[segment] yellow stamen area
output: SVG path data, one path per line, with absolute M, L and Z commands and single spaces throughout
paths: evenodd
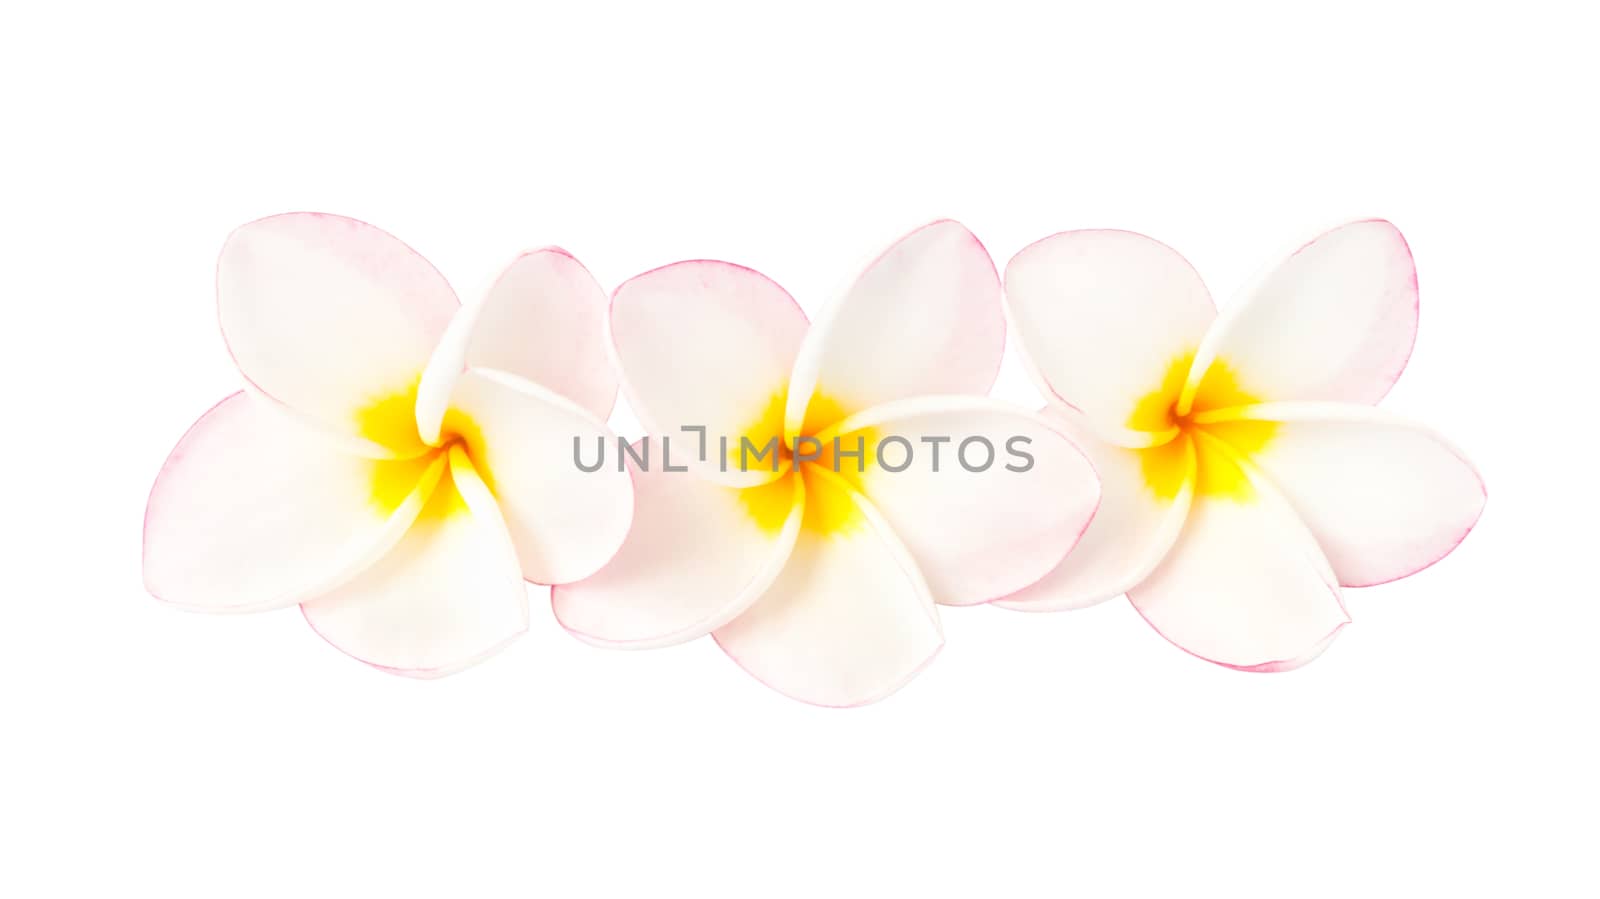
M 466 512 L 466 506 L 454 484 L 447 461 L 450 448 L 458 444 L 463 447 L 474 470 L 492 492 L 494 488 L 485 459 L 485 446 L 481 429 L 471 417 L 453 408 L 445 414 L 438 442 L 432 445 L 424 443 L 418 434 L 415 422 L 416 384 L 407 391 L 380 398 L 356 413 L 362 436 L 392 450 L 405 453 L 409 458 L 374 461 L 372 468 L 369 497 L 372 505 L 382 516 L 392 515 L 415 492 L 422 489 L 424 505 L 419 517 L 435 520 Z
M 453 444 L 459 443 L 463 448 L 475 471 L 492 494 L 498 495 L 487 456 L 487 445 L 480 426 L 474 419 L 457 409 L 451 408 L 446 413 L 441 424 L 440 451 L 446 450 Z
M 418 433 L 415 408 L 421 374 L 402 390 L 376 397 L 356 411 L 355 418 L 358 433 L 366 439 L 390 450 L 401 456 L 415 456 L 429 449 Z
M 793 505 L 796 478 L 785 476 L 763 485 L 737 489 L 737 497 L 747 513 L 761 530 L 770 534 L 775 534 L 782 530 Z
M 455 483 L 449 463 L 442 466 L 442 474 L 418 515 L 417 522 L 441 522 L 454 516 L 470 514 L 466 503 Z
M 779 440 L 778 470 L 783 476 L 763 485 L 739 489 L 738 497 L 746 512 L 761 530 L 773 535 L 782 530 L 795 501 L 795 490 L 803 490 L 805 506 L 802 527 L 817 535 L 839 535 L 861 526 L 865 520 L 853 497 L 857 484 L 848 478 L 855 465 L 854 459 L 845 459 L 838 477 L 832 470 L 831 440 L 823 442 L 819 458 L 795 462 L 794 443 L 784 441 L 785 394 L 777 394 L 739 435 L 759 450 L 775 437 Z M 819 394 L 811 398 L 800 434 L 812 437 L 846 417 L 846 409 L 830 397 Z M 740 446 L 729 444 L 729 469 L 771 470 L 771 455 L 759 461 L 747 452 L 741 460 Z M 840 438 L 843 449 L 854 448 L 854 435 Z M 866 444 L 869 458 L 872 444 Z M 802 443 L 802 454 L 809 448 Z
M 434 460 L 435 452 L 410 459 L 377 461 L 373 463 L 370 495 L 371 503 L 385 518 L 399 508 L 423 480 Z
M 1195 355 L 1192 351 L 1173 357 L 1158 387 L 1139 399 L 1126 424 L 1133 430 L 1169 435 L 1161 444 L 1139 451 L 1146 486 L 1158 499 L 1171 500 L 1181 489 L 1188 475 L 1188 447 L 1193 447 L 1195 463 L 1195 494 L 1246 501 L 1254 496 L 1249 480 L 1233 455 L 1246 458 L 1262 449 L 1273 438 L 1277 425 L 1272 422 L 1236 420 L 1203 424 L 1194 420 L 1200 413 L 1260 403 L 1262 399 L 1241 385 L 1235 371 L 1222 359 L 1214 360 L 1199 383 L 1191 409 L 1187 415 L 1177 416 L 1175 408 Z

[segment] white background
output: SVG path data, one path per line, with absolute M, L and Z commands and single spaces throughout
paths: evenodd
M 6 511 L 0 704 L 0 895 L 217 896 L 1596 895 L 1595 399 L 1597 211 L 1594 27 L 1551 5 L 1274 4 L 1227 10 L 1209 3 L 874 8 L 865 4 L 666 4 L 346 9 L 275 1 L 237 5 L 19 3 L 0 25 Z M 597 651 L 564 636 L 537 595 L 532 632 L 499 657 L 454 678 L 421 683 L 370 671 L 319 641 L 295 612 L 208 618 L 159 606 L 140 587 L 140 524 L 146 492 L 164 456 L 194 417 L 240 384 L 215 327 L 212 266 L 227 231 L 261 215 L 301 208 L 347 213 L 399 234 L 472 295 L 520 249 L 559 242 L 607 286 L 680 257 L 727 257 L 770 274 L 813 310 L 888 238 L 937 215 L 962 219 L 1002 263 L 1028 242 L 1067 227 L 1131 227 L 1174 245 L 1195 263 L 1221 299 L 1282 248 L 1347 217 L 1390 217 L 1412 242 L 1422 281 L 1422 330 L 1409 369 L 1385 405 L 1435 424 L 1469 451 L 1490 485 L 1486 517 L 1453 557 L 1412 579 L 1347 596 L 1354 622 L 1320 661 L 1289 675 L 1246 675 L 1207 665 L 1166 644 L 1122 601 L 1058 616 L 947 609 L 948 648 L 918 680 L 883 704 L 839 713 L 790 702 L 747 678 L 707 640 L 647 654 Z M 1033 400 L 1013 355 L 996 392 Z M 613 425 L 638 432 L 622 406 Z

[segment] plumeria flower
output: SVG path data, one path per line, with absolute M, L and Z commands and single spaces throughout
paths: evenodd
M 1103 505 L 1077 550 L 1052 574 L 998 604 L 1035 611 L 1079 608 L 1126 592 L 1136 609 L 1168 640 L 1203 659 L 1243 670 L 1274 671 L 1294 668 L 1320 654 L 1348 621 L 1340 587 L 1376 585 L 1415 573 L 1450 553 L 1475 523 L 1486 499 L 1483 484 L 1469 461 L 1435 432 L 1372 408 L 1398 378 L 1409 356 L 1417 326 L 1417 287 L 1412 257 L 1399 231 L 1386 221 L 1358 221 L 1324 233 L 1269 269 L 1219 316 L 1195 270 L 1171 248 L 1139 234 L 1107 230 L 1063 232 L 1026 247 L 1006 266 L 1006 303 L 1031 367 L 1055 414 L 1088 451 L 1103 479 Z
M 561 249 L 540 249 L 517 258 L 478 304 L 462 307 L 444 278 L 423 258 L 391 235 L 358 221 L 331 215 L 296 213 L 270 217 L 241 227 L 228 238 L 218 264 L 218 301 L 222 333 L 247 385 L 202 416 L 175 447 L 156 480 L 145 515 L 144 568 L 147 589 L 160 599 L 195 611 L 246 612 L 299 604 L 312 627 L 336 647 L 373 666 L 414 676 L 442 676 L 484 659 L 525 630 L 529 616 L 524 579 L 548 585 L 581 579 L 601 567 L 621 545 L 632 516 L 631 484 L 624 473 L 581 473 L 570 463 L 573 437 L 609 439 L 605 424 L 617 390 L 604 345 L 604 294 L 585 269 Z
M 891 694 L 931 660 L 944 639 L 935 603 L 973 604 L 1010 594 L 1054 569 L 1087 525 L 1098 499 L 1095 475 L 1083 456 L 1040 415 L 985 399 L 1002 357 L 1005 327 L 997 274 L 985 249 L 963 225 L 941 220 L 909 234 L 879 256 L 813 325 L 785 290 L 756 271 L 720 261 L 684 261 L 637 276 L 616 290 L 610 310 L 611 337 L 624 392 L 653 439 L 637 447 L 651 464 L 630 463 L 637 495 L 634 527 L 618 556 L 594 577 L 553 591 L 556 616 L 573 634 L 599 645 L 652 648 L 709 634 L 748 673 L 788 696 L 829 707 L 863 704 Z M 776 470 L 743 454 L 746 438 L 754 448 L 782 444 Z M 981 439 L 1009 460 L 975 472 L 959 460 L 965 440 L 972 469 L 984 462 Z M 1004 456 L 1006 448 L 1023 448 L 1034 464 Z

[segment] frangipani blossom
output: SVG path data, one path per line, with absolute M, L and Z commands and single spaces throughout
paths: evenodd
M 1006 266 L 1006 305 L 1037 380 L 1056 415 L 1094 461 L 1104 483 L 1101 509 L 1077 549 L 1055 572 L 998 604 L 1033 611 L 1079 608 L 1126 592 L 1136 609 L 1168 640 L 1203 659 L 1244 670 L 1283 671 L 1314 659 L 1348 621 L 1340 587 L 1376 585 L 1420 571 L 1449 553 L 1475 524 L 1486 498 L 1480 476 L 1460 452 L 1431 430 L 1371 408 L 1396 381 L 1408 358 L 1417 328 L 1417 288 L 1412 257 L 1402 235 L 1386 221 L 1359 221 L 1324 233 L 1270 269 L 1219 317 L 1196 271 L 1171 248 L 1139 234 L 1105 230 L 1063 232 L 1026 247 Z
M 579 473 L 570 462 L 573 436 L 610 438 L 605 424 L 617 391 L 604 344 L 604 294 L 586 270 L 565 252 L 551 247 L 519 256 L 478 304 L 462 307 L 442 275 L 401 241 L 365 223 L 331 215 L 296 213 L 262 219 L 237 229 L 223 246 L 218 269 L 219 316 L 224 339 L 248 385 L 203 415 L 173 449 L 152 490 L 145 519 L 144 568 L 147 589 L 161 600 L 198 611 L 246 612 L 299 604 L 312 627 L 337 648 L 376 667 L 413 676 L 442 676 L 485 658 L 527 629 L 526 580 L 547 584 L 581 579 L 601 567 L 619 548 L 632 518 L 632 486 L 624 473 Z
M 820 705 L 853 706 L 883 698 L 908 681 L 943 645 L 936 603 L 976 604 L 1015 592 L 1055 567 L 1085 529 L 1099 498 L 1094 473 L 1082 455 L 1040 415 L 985 399 L 1002 359 L 1005 328 L 997 274 L 985 249 L 963 225 L 940 220 L 895 242 L 813 325 L 783 288 L 755 271 L 725 262 L 689 261 L 654 270 L 622 284 L 611 301 L 611 334 L 624 392 L 648 431 L 671 441 L 674 464 L 687 463 L 687 474 L 666 470 L 659 438 L 651 438 L 653 466 L 632 465 L 637 507 L 633 530 L 618 556 L 594 577 L 553 591 L 556 616 L 574 634 L 595 644 L 636 648 L 674 644 L 709 633 L 735 661 L 764 683 L 792 697 Z M 980 437 L 998 448 L 1019 437 L 1035 462 L 1029 470 L 968 471 L 956 458 L 960 441 Z M 720 437 L 762 445 L 779 436 L 786 452 L 780 471 L 723 462 Z M 844 451 L 893 438 L 914 451 L 893 450 L 845 461 Z M 827 453 L 822 460 L 797 463 L 796 439 L 813 436 Z M 704 428 L 711 450 L 702 460 L 685 428 Z M 948 437 L 939 467 L 929 448 Z M 841 438 L 838 471 L 831 465 L 834 437 Z

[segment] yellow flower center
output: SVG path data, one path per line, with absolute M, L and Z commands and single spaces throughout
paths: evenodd
M 374 399 L 356 412 L 359 435 L 405 458 L 376 461 L 373 465 L 370 496 L 372 504 L 384 515 L 393 514 L 418 487 L 423 488 L 423 517 L 440 517 L 465 511 L 466 507 L 454 485 L 447 462 L 450 448 L 460 445 L 476 473 L 493 492 L 494 487 L 485 458 L 485 449 L 481 430 L 470 417 L 452 407 L 444 417 L 438 441 L 431 445 L 423 441 L 416 426 L 417 381 L 413 381 L 406 389 Z
M 774 444 L 779 477 L 763 485 L 739 489 L 739 501 L 759 527 L 772 534 L 781 530 L 793 505 L 795 489 L 804 490 L 805 503 L 802 527 L 815 534 L 837 534 L 852 530 L 865 521 L 852 496 L 857 482 L 850 477 L 858 470 L 854 460 L 841 460 L 840 471 L 835 473 L 831 437 L 824 441 L 814 436 L 847 417 L 844 409 L 833 399 L 821 394 L 811 397 L 799 437 L 789 442 L 784 439 L 786 395 L 778 392 L 740 436 L 739 446 L 729 446 L 729 468 L 733 470 L 772 471 L 774 457 L 770 454 L 757 459 L 756 452 Z M 854 449 L 856 436 L 840 436 L 840 447 L 847 451 Z M 798 458 L 794 450 L 798 444 L 801 452 Z
M 1273 438 L 1277 425 L 1271 422 L 1235 420 L 1223 421 L 1196 421 L 1207 413 L 1257 404 L 1262 399 L 1241 386 L 1233 369 L 1220 357 L 1212 362 L 1197 387 L 1191 408 L 1181 416 L 1177 411 L 1178 401 L 1195 356 L 1191 350 L 1172 359 L 1158 387 L 1140 399 L 1126 423 L 1132 429 L 1157 435 L 1157 444 L 1139 451 L 1146 486 L 1156 497 L 1170 501 L 1181 489 L 1188 475 L 1188 458 L 1192 447 L 1196 468 L 1195 495 L 1247 500 L 1253 496 L 1252 488 L 1238 461 L 1262 449 Z

